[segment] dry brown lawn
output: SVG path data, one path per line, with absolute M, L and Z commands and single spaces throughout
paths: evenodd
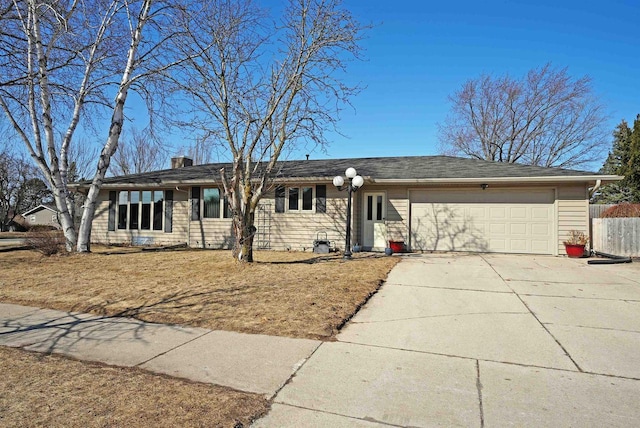
M 188 250 L 161 252 L 141 252 L 135 248 L 109 249 L 97 247 L 94 254 L 45 257 L 33 251 L 19 251 L 0 254 L 0 302 L 13 303 L 64 310 L 133 317 L 143 320 L 236 331 L 310 338 L 331 339 L 338 329 L 379 286 L 398 259 L 360 254 L 352 261 L 344 261 L 337 255 L 322 256 L 306 253 L 257 252 L 255 264 L 243 266 L 233 261 L 229 252 Z M 120 368 L 81 362 L 53 355 L 44 355 L 0 347 L 0 426 L 68 426 L 72 427 L 141 426 L 184 426 L 245 427 L 267 410 L 269 404 L 262 396 L 151 374 L 138 369 Z
M 156 375 L 137 369 L 112 367 L 76 361 L 53 355 L 37 354 L 15 349 L 0 347 L 0 426 L 13 427 L 183 427 L 248 427 L 251 422 L 267 410 L 269 402 L 260 395 L 241 392 L 225 388 Z
M 114 254 L 104 249 L 95 249 L 93 254 L 45 257 L 33 251 L 0 253 L 0 301 L 61 310 L 134 317 L 146 321 L 187 325 L 216 329 L 314 339 L 331 339 L 338 329 L 378 287 L 399 259 L 362 253 L 345 262 L 339 255 L 319 255 L 308 253 L 260 251 L 255 253 L 256 262 L 245 266 L 235 262 L 228 251 L 205 251 L 191 250 L 156 252 L 142 252 L 130 249 Z

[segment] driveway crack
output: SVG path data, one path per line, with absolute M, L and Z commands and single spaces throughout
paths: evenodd
M 579 372 L 584 372 L 582 368 L 578 364 L 568 351 L 560 342 L 551 332 L 547 327 L 538 317 L 531 309 L 518 293 L 517 293 L 494 267 L 490 262 L 486 260 L 484 256 L 480 255 L 481 258 L 486 262 L 511 290 L 514 294 L 521 302 L 527 309 L 540 325 L 549 335 L 557 344 L 562 350 L 565 354 L 575 366 Z
M 483 400 L 482 391 L 483 387 L 481 381 L 479 360 L 476 359 L 476 370 L 477 374 L 476 385 L 478 393 L 479 404 L 480 418 L 480 427 L 483 428 L 485 424 L 484 421 Z

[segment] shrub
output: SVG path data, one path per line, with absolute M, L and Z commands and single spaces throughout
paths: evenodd
M 29 232 L 25 240 L 26 245 L 41 253 L 46 256 L 50 256 L 62 252 L 64 249 L 66 241 L 62 231 L 56 230 L 43 230 L 41 231 Z
M 623 203 L 611 207 L 603 212 L 600 217 L 603 218 L 613 218 L 636 217 L 640 217 L 640 204 Z
M 32 232 L 36 233 L 52 231 L 58 231 L 59 229 L 54 226 L 46 225 L 31 225 L 33 226 L 28 226 L 28 232 Z
M 568 234 L 568 239 L 563 243 L 570 245 L 586 245 L 589 241 L 589 237 L 584 232 L 576 230 L 571 230 Z

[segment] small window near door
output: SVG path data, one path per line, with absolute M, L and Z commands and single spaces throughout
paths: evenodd
M 367 220 L 371 221 L 373 218 L 373 213 L 372 215 L 373 207 L 373 196 L 369 195 L 368 197 L 367 195 Z
M 299 188 L 295 187 L 292 187 L 288 189 L 289 193 L 289 211 L 295 211 L 299 210 Z
M 383 197 L 381 196 L 377 196 L 377 201 L 376 220 L 380 221 L 381 220 L 383 219 Z

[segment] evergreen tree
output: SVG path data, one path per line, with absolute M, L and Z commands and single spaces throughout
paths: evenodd
M 640 202 L 640 116 L 639 114 L 634 122 L 633 129 L 629 127 L 627 122 L 623 119 L 613 132 L 613 141 L 612 148 L 600 171 L 601 174 L 616 175 L 622 175 L 626 178 L 619 182 L 613 183 L 603 186 L 594 198 L 595 203 L 615 204 L 626 202 L 636 203 Z
M 631 195 L 630 202 L 636 203 L 640 203 L 640 114 L 635 118 L 633 129 L 630 136 L 628 149 L 628 153 L 624 160 L 621 172 L 625 177 L 622 183 Z

